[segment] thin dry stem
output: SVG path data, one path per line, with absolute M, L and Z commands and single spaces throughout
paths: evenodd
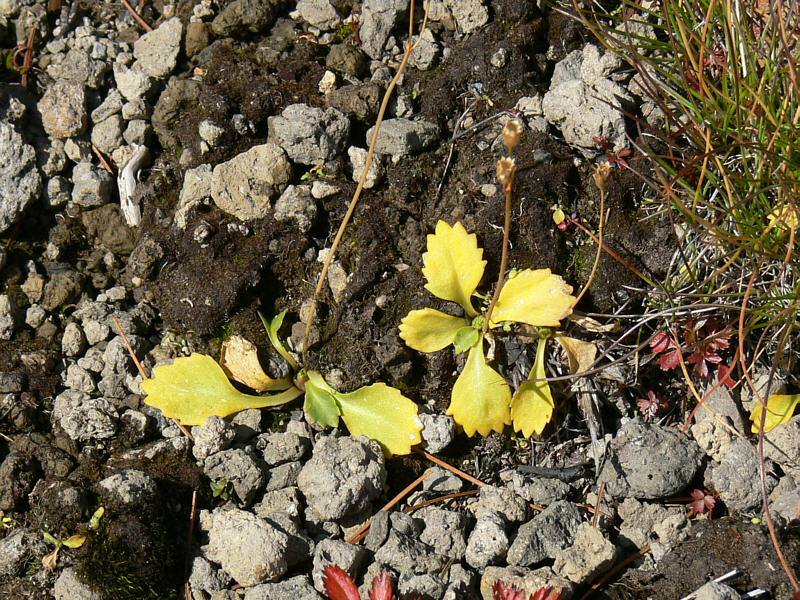
M 597 238 L 597 249 L 593 265 L 588 278 L 580 293 L 577 296 L 574 305 L 577 305 L 590 287 L 596 275 L 600 262 L 603 250 L 603 241 L 605 218 L 605 206 L 606 188 L 608 177 L 607 167 L 608 163 L 604 163 L 603 165 L 599 165 L 595 174 L 595 179 L 599 192 L 600 197 L 599 220 Z
M 153 31 L 153 28 L 144 19 L 130 3 L 128 0 L 121 0 L 126 9 L 129 11 L 136 22 L 147 32 Z

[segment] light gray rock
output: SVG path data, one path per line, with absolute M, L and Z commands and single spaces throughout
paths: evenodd
M 152 78 L 136 63 L 130 67 L 123 65 L 119 63 L 115 63 L 113 69 L 115 81 L 119 92 L 128 100 L 133 102 L 140 100 L 149 93 L 154 83 Z
M 439 133 L 438 128 L 433 124 L 423 121 L 414 121 L 404 118 L 387 119 L 382 124 L 376 145 L 376 152 L 397 157 L 402 157 L 417 153 L 428 147 L 438 139 Z M 369 128 L 366 136 L 367 144 L 372 138 L 373 128 Z
M 704 452 L 717 461 L 721 460 L 733 438 L 732 430 L 746 433 L 745 424 L 736 402 L 732 398 L 727 388 L 714 386 L 714 389 L 705 395 L 705 401 L 696 414 L 695 420 L 690 429 L 692 435 Z
M 581 75 L 581 66 L 583 59 L 583 51 L 579 49 L 573 51 L 568 54 L 554 66 L 553 72 L 550 82 L 550 89 L 555 88 L 566 82 L 574 80 L 582 80 Z M 540 106 L 540 114 L 544 114 L 541 111 L 541 103 Z
M 83 582 L 79 577 L 75 568 L 71 567 L 66 567 L 60 574 L 53 587 L 53 593 L 56 600 L 105 600 L 105 596 L 100 592 L 94 591 L 88 584 Z
M 415 536 L 404 534 L 391 530 L 386 541 L 375 554 L 374 559 L 377 564 L 387 566 L 400 573 L 411 573 L 418 574 L 439 572 L 449 560 L 435 553 L 432 549 L 422 542 Z
M 96 384 L 91 374 L 86 370 L 76 364 L 70 364 L 64 375 L 63 379 L 65 387 L 90 394 L 96 390 Z
M 45 130 L 50 136 L 60 139 L 64 139 L 79 135 L 85 131 L 87 124 L 87 115 L 85 103 L 85 91 L 83 85 L 68 81 L 56 81 L 48 87 L 38 104 L 38 109 L 41 115 L 42 123 Z
M 113 153 L 123 142 L 123 122 L 122 118 L 119 114 L 115 114 L 98 123 L 92 128 L 91 135 L 91 141 L 98 149 L 107 154 Z
M 632 498 L 625 498 L 618 507 L 618 516 L 623 521 L 620 525 L 619 538 L 630 542 L 638 548 L 642 548 L 654 542 L 662 544 L 671 544 L 681 541 L 688 535 L 690 524 L 687 518 L 686 510 L 681 507 L 668 507 L 653 503 L 644 503 Z
M 158 79 L 163 79 L 174 70 L 180 50 L 183 33 L 183 25 L 178 17 L 174 17 L 162 23 L 157 29 L 140 36 L 134 44 L 134 55 L 136 62 L 148 76 Z
M 379 61 L 382 57 L 384 48 L 392 32 L 406 12 L 409 4 L 403 0 L 366 0 L 363 4 L 360 19 L 359 34 L 362 50 L 371 58 Z
M 516 471 L 511 471 L 505 477 L 501 474 L 501 479 L 508 481 L 508 487 L 521 497 L 530 502 L 547 506 L 557 501 L 566 499 L 570 493 L 571 489 L 569 484 L 557 479 L 541 477 L 527 477 Z
M 445 449 L 455 439 L 456 429 L 454 419 L 450 416 L 442 414 L 430 414 L 420 413 L 419 418 L 423 426 L 421 434 L 423 441 L 428 452 L 436 454 Z
M 311 194 L 309 185 L 289 185 L 284 191 L 275 203 L 274 214 L 275 221 L 281 222 L 291 220 L 295 221 L 301 233 L 307 233 L 310 229 L 317 215 L 317 205 Z
M 23 141 L 22 137 L 14 130 L 13 126 L 4 121 L 0 121 L 0 199 L 0 233 L 4 232 L 18 220 L 28 206 L 37 199 L 42 190 L 42 181 L 36 166 L 36 158 L 34 149 Z
M 354 146 L 350 146 L 348 150 L 352 171 L 352 181 L 359 182 L 365 168 L 368 151 Z M 372 162 L 363 186 L 366 189 L 370 189 L 382 181 L 385 176 L 385 169 L 382 163 L 380 155 L 373 153 Z
M 219 145 L 225 133 L 225 129 L 209 119 L 205 119 L 198 124 L 198 134 L 203 141 L 207 143 L 209 147 L 213 148 Z
M 127 346 L 121 336 L 117 336 L 108 342 L 103 355 L 104 366 L 101 375 L 101 380 L 98 384 L 98 388 L 105 397 L 117 399 L 123 399 L 130 391 L 127 386 L 128 377 L 135 377 L 136 370 L 128 350 Z M 141 356 L 147 351 L 145 339 L 138 335 L 128 334 L 128 339 L 135 355 Z M 131 332 L 134 327 L 125 325 L 125 312 L 118 315 L 125 331 Z
M 288 569 L 287 562 L 288 536 L 266 521 L 248 512 L 238 509 L 226 510 L 219 508 L 210 513 L 202 510 L 200 521 L 202 529 L 208 532 L 209 543 L 204 550 L 206 558 L 218 564 L 238 583 L 243 586 L 252 586 L 269 581 L 277 581 Z
M 507 553 L 507 561 L 510 565 L 521 566 L 530 566 L 548 558 L 554 558 L 557 552 L 569 546 L 573 543 L 575 531 L 582 520 L 581 514 L 575 505 L 566 501 L 560 501 L 554 503 L 519 528 Z
M 227 481 L 231 483 L 239 499 L 246 505 L 250 504 L 259 490 L 263 488 L 265 482 L 264 465 L 256 457 L 240 449 L 230 449 L 217 452 L 205 459 L 204 466 L 204 473 L 213 481 Z
M 496 513 L 487 512 L 480 517 L 471 533 L 467 542 L 465 557 L 467 564 L 476 569 L 482 569 L 489 565 L 499 563 L 504 559 L 509 547 L 509 540 L 506 534 L 504 518 Z
M 125 102 L 123 97 L 118 89 L 112 88 L 100 104 L 91 112 L 91 119 L 93 123 L 99 123 L 116 114 L 120 113 Z
M 150 103 L 146 102 L 143 97 L 139 97 L 124 103 L 121 112 L 123 119 L 127 120 L 144 119 L 148 119 L 152 116 L 153 108 Z
M 83 392 L 72 390 L 66 390 L 55 398 L 51 418 L 54 423 L 58 423 L 68 436 L 75 441 L 84 442 L 109 438 L 116 434 L 118 418 L 116 410 L 110 402 L 102 398 L 93 399 Z
M 255 586 L 247 590 L 243 600 L 322 600 L 324 597 L 319 595 L 309 581 L 307 576 L 303 575 L 299 575 L 278 583 L 268 583 Z
M 756 448 L 746 441 L 740 438 L 735 438 L 728 445 L 718 464 L 711 464 L 707 474 L 709 481 L 729 509 L 741 511 L 749 511 L 760 507 L 762 502 L 759 474 L 759 462 Z M 768 493 L 776 485 L 777 481 L 770 469 L 768 463 L 766 476 Z
M 303 20 L 310 25 L 322 31 L 328 31 L 333 30 L 339 26 L 342 22 L 342 17 L 337 9 L 333 6 L 329 0 L 298 0 L 296 8 Z
M 582 50 L 582 59 L 580 65 L 580 77 L 585 84 L 590 85 L 595 83 L 598 79 L 607 78 L 616 70 L 622 66 L 622 61 L 619 56 L 611 52 L 601 53 L 599 48 L 592 44 L 587 44 Z
M 49 551 L 39 532 L 34 533 L 24 529 L 20 529 L 10 533 L 0 541 L 0 577 L 12 577 L 18 575 L 30 561 L 45 555 Z
M 203 164 L 195 168 L 188 169 L 184 175 L 183 185 L 179 197 L 179 202 L 174 217 L 175 225 L 181 229 L 185 229 L 190 213 L 207 198 L 210 198 L 210 192 L 212 176 L 212 167 L 207 164 Z
M 726 585 L 712 581 L 710 581 L 697 590 L 692 598 L 695 600 L 740 600 L 741 596 L 736 590 Z
M 441 54 L 441 46 L 437 43 L 434 33 L 427 27 L 418 37 L 417 45 L 411 55 L 409 62 L 411 66 L 420 70 L 427 70 L 433 67 L 438 60 Z
M 71 199 L 71 189 L 68 181 L 64 176 L 57 175 L 48 179 L 46 184 L 45 197 L 46 205 L 50 208 L 57 209 L 62 207 Z
M 94 207 L 106 204 L 110 201 L 113 188 L 113 178 L 105 171 L 95 167 L 89 162 L 79 162 L 74 166 L 72 177 L 73 182 L 72 201 L 83 207 Z
M 526 520 L 527 514 L 527 505 L 524 499 L 509 488 L 486 485 L 480 488 L 477 502 L 468 506 L 478 519 L 482 518 L 484 514 L 491 513 L 499 514 L 510 524 L 518 524 Z
M 0 340 L 11 340 L 14 334 L 14 331 L 18 321 L 17 317 L 18 309 L 12 298 L 3 293 L 0 297 Z
M 107 59 L 93 59 L 85 48 L 72 47 L 61 60 L 54 60 L 47 68 L 47 73 L 55 80 L 62 80 L 77 83 L 96 90 L 103 84 L 104 77 L 109 68 L 110 64 Z
M 210 194 L 216 205 L 222 210 L 244 221 L 267 217 L 271 209 L 270 200 L 284 189 L 291 177 L 291 166 L 283 150 L 275 144 L 268 143 L 256 146 L 226 162 L 218 164 L 213 170 L 210 183 Z
M 460 562 L 464 557 L 467 546 L 466 535 L 468 524 L 468 519 L 464 514 L 453 511 L 431 507 L 420 511 L 425 527 L 420 537 L 421 541 L 432 548 L 438 554 L 449 557 Z
M 296 485 L 284 488 L 266 492 L 262 498 L 253 508 L 253 512 L 258 516 L 264 518 L 276 518 L 276 515 L 285 515 L 292 519 L 297 519 L 301 517 L 303 512 L 303 501 Z
M 677 494 L 686 488 L 700 468 L 703 453 L 694 441 L 673 429 L 656 425 L 646 425 L 637 421 L 629 421 L 623 425 L 609 445 L 608 456 L 598 480 L 606 482 L 606 491 L 610 496 L 656 499 Z
M 349 437 L 336 438 L 328 436 L 320 439 L 315 446 L 312 458 L 303 466 L 298 478 L 298 486 L 308 502 L 309 511 L 320 521 L 334 521 L 363 510 L 368 507 L 371 500 L 379 496 L 386 479 L 383 453 L 377 443 Z
M 194 597 L 202 597 L 201 593 L 209 594 L 227 589 L 230 582 L 230 577 L 221 569 L 215 568 L 210 561 L 200 556 L 196 556 L 193 560 L 189 581 Z
M 601 531 L 588 523 L 581 523 L 574 534 L 574 540 L 572 546 L 556 552 L 555 561 L 553 568 L 557 574 L 579 584 L 591 579 L 596 575 L 612 566 L 616 555 L 616 547 L 604 537 Z
M 269 140 L 281 146 L 293 162 L 308 165 L 321 165 L 331 160 L 345 149 L 350 130 L 350 122 L 344 114 L 334 108 L 322 109 L 302 104 L 293 104 L 286 107 L 281 114 L 268 119 Z
M 766 433 L 764 447 L 765 456 L 780 465 L 785 472 L 793 476 L 796 480 L 800 480 L 800 415 L 796 415 L 783 424 Z
M 463 33 L 468 34 L 472 33 L 487 23 L 489 18 L 488 9 L 483 5 L 482 0 L 445 0 L 445 5 L 449 8 L 452 15 L 455 20 L 459 30 Z
M 326 566 L 335 565 L 341 568 L 354 578 L 358 576 L 361 564 L 365 556 L 365 551 L 362 547 L 338 540 L 324 539 L 317 544 L 314 554 L 312 576 L 314 588 L 321 593 L 325 592 L 323 571 Z
M 86 337 L 87 343 L 92 346 L 107 340 L 111 332 L 110 328 L 106 323 L 92 319 L 88 319 L 83 321 L 83 331 Z
M 333 184 L 326 182 L 317 180 L 312 183 L 311 192 L 312 197 L 319 200 L 332 196 L 340 192 L 340 188 Z
M 145 145 L 152 133 L 152 128 L 149 122 L 143 119 L 137 119 L 129 121 L 123 133 L 123 138 L 128 145 Z
M 772 491 L 770 495 L 771 505 L 771 512 L 778 525 L 783 527 L 800 520 L 800 487 L 790 475 L 784 475 Z
M 292 432 L 276 432 L 267 434 L 260 435 L 256 443 L 256 448 L 261 451 L 265 463 L 270 466 L 275 466 L 294 461 L 299 461 L 305 457 L 310 448 L 310 443 L 309 439 Z
M 47 312 L 39 304 L 33 304 L 26 310 L 25 323 L 32 328 L 36 329 L 44 323 L 47 318 Z
M 155 482 L 145 473 L 139 470 L 128 469 L 105 478 L 98 483 L 98 487 L 118 502 L 131 506 L 141 505 L 150 501 L 157 495 L 157 488 Z
M 229 448 L 235 437 L 235 431 L 234 426 L 217 416 L 210 416 L 203 425 L 197 426 L 192 428 L 192 434 L 194 438 L 194 444 L 192 451 L 196 459 L 203 460 L 209 456 L 216 453 Z
M 266 478 L 267 482 L 265 488 L 266 492 L 277 490 L 297 485 L 299 475 L 303 465 L 300 461 L 292 461 L 268 469 Z
M 445 494 L 460 491 L 463 487 L 463 482 L 460 478 L 449 471 L 437 466 L 432 466 L 425 471 L 428 475 L 423 481 L 423 490 L 427 492 L 435 492 L 441 494 Z

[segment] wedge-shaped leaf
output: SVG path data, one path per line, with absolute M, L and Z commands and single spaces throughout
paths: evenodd
M 594 362 L 597 352 L 597 346 L 593 343 L 561 335 L 555 337 L 567 356 L 570 373 L 573 374 L 589 370 Z
M 234 335 L 224 341 L 221 348 L 220 365 L 229 377 L 253 390 L 261 392 L 268 391 L 285 390 L 293 385 L 289 378 L 275 379 L 269 376 L 263 369 L 259 360 L 257 347 L 251 342 L 243 337 Z
M 269 321 L 259 312 L 259 316 L 265 328 L 273 348 L 283 357 L 295 372 L 299 370 L 299 365 L 295 359 L 286 349 L 279 336 L 279 331 L 281 327 L 287 311 L 284 310 Z
M 63 545 L 68 548 L 73 549 L 79 548 L 84 544 L 86 540 L 86 536 L 81 534 L 75 534 L 62 541 Z
M 452 227 L 444 221 L 438 221 L 434 235 L 427 235 L 427 251 L 422 255 L 424 266 L 423 273 L 427 280 L 425 288 L 439 298 L 459 303 L 470 317 L 475 317 L 477 313 L 471 304 L 471 297 L 481 280 L 486 263 L 482 258 L 483 250 L 479 248 L 475 234 L 468 234 L 462 225 L 458 222 Z
M 360 600 L 360 596 L 358 588 L 347 572 L 337 565 L 329 564 L 323 570 L 323 580 L 326 593 L 330 600 Z
M 465 352 L 477 344 L 481 337 L 481 331 L 472 326 L 465 326 L 458 330 L 454 339 L 453 344 L 457 353 L 461 353 Z
M 800 394 L 793 394 L 791 395 L 770 395 L 767 404 L 767 410 L 764 427 L 765 433 L 768 432 L 791 419 L 795 409 L 800 399 Z M 759 402 L 752 411 L 750 419 L 752 423 L 751 431 L 754 433 L 759 433 L 762 416 L 763 405 Z
M 411 447 L 420 443 L 422 425 L 418 417 L 418 407 L 413 401 L 403 396 L 400 391 L 382 383 L 377 383 L 346 394 L 338 393 L 335 396 L 339 404 L 341 415 L 351 435 L 356 436 L 364 435 L 379 442 L 387 455 L 404 455 L 411 453 Z
M 232 386 L 221 367 L 209 355 L 193 354 L 188 357 L 177 358 L 172 363 L 158 366 L 154 369 L 152 378 L 143 381 L 141 386 L 146 395 L 145 403 L 161 410 L 165 417 L 175 419 L 185 425 L 202 425 L 210 415 L 224 417 L 251 408 L 260 408 L 276 406 L 286 403 L 298 397 L 302 392 L 294 387 L 279 394 L 264 396 L 254 396 L 241 393 Z
M 431 308 L 411 311 L 403 318 L 399 327 L 400 336 L 408 346 L 418 351 L 430 353 L 441 350 L 453 342 L 457 332 L 467 324 L 465 319 L 452 316 Z
M 504 378 L 486 363 L 482 341 L 470 349 L 464 369 L 458 378 L 453 388 L 447 414 L 452 415 L 457 423 L 463 427 L 468 436 L 473 436 L 477 432 L 484 436 L 493 431 L 502 432 L 505 426 L 511 423 L 510 413 L 511 391 Z
M 557 327 L 562 319 L 569 315 L 576 299 L 571 295 L 572 289 L 560 276 L 552 274 L 549 269 L 530 270 L 526 269 L 519 272 L 508 280 L 502 288 L 500 296 L 491 316 L 491 327 L 496 327 L 504 321 L 510 321 L 537 326 Z
M 341 413 L 335 397 L 337 393 L 333 388 L 329 386 L 320 373 L 315 371 L 309 371 L 305 373 L 308 378 L 305 385 L 305 395 L 304 410 L 307 416 L 313 421 L 320 425 L 327 427 L 337 427 L 339 422 L 339 417 Z
M 546 378 L 545 361 L 546 340 L 539 340 L 535 360 L 527 381 L 523 382 L 514 394 L 511 405 L 511 414 L 515 431 L 521 431 L 525 437 L 529 437 L 534 433 L 540 435 L 553 416 L 554 403 L 548 381 L 530 381 Z

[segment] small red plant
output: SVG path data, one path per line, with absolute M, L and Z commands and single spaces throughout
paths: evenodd
M 606 154 L 608 163 L 617 166 L 623 170 L 629 168 L 627 160 L 629 158 L 633 155 L 633 151 L 629 148 L 624 148 L 616 152 L 612 151 L 610 148 L 610 143 L 607 136 L 604 136 L 592 136 L 592 139 L 596 146 Z
M 669 408 L 669 404 L 664 397 L 658 394 L 652 390 L 648 390 L 647 394 L 647 398 L 641 398 L 637 401 L 637 405 L 645 420 L 649 422 L 655 418 L 660 411 L 666 410 Z
M 709 365 L 720 365 L 723 359 L 720 353 L 730 347 L 731 330 L 719 328 L 713 321 L 687 321 L 683 330 L 684 343 L 680 347 L 675 338 L 664 332 L 657 333 L 650 342 L 651 351 L 655 354 L 659 354 L 658 364 L 662 371 L 667 371 L 677 368 L 680 363 L 680 353 L 687 357 L 686 362 L 693 365 L 695 373 L 701 378 L 708 378 L 710 373 Z
M 561 596 L 561 590 L 557 591 L 550 587 L 541 588 L 526 598 L 526 593 L 513 586 L 507 585 L 501 582 L 496 582 L 492 588 L 493 600 L 560 600 Z
M 324 584 L 327 595 L 330 600 L 360 600 L 358 587 L 348 573 L 336 565 L 328 565 L 323 569 Z M 369 600 L 398 600 L 392 576 L 385 570 L 373 579 L 369 594 Z M 404 596 L 399 600 L 419 600 L 418 596 L 414 595 Z
M 692 502 L 689 505 L 689 516 L 704 514 L 710 519 L 716 504 L 716 495 L 704 489 L 694 489 L 691 493 Z

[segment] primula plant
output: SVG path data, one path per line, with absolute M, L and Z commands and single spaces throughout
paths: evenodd
M 571 287 L 548 269 L 521 270 L 509 277 L 502 289 L 487 323 L 487 307 L 476 311 L 472 298 L 484 274 L 486 262 L 474 234 L 469 234 L 459 222 L 452 226 L 439 220 L 434 233 L 427 238 L 427 252 L 423 254 L 425 288 L 436 297 L 459 304 L 464 312 L 464 316 L 455 316 L 430 308 L 411 311 L 400 323 L 400 337 L 413 349 L 428 353 L 436 352 L 452 345 L 458 353 L 467 353 L 466 363 L 453 388 L 448 412 L 470 437 L 478 432 L 484 436 L 493 431 L 501 432 L 510 423 L 527 437 L 533 433 L 540 434 L 552 417 L 554 404 L 546 377 L 544 362 L 546 345 L 545 337 L 539 340 L 533 367 L 528 378 L 513 394 L 509 385 L 501 375 L 487 363 L 484 347 L 484 338 L 492 329 L 506 328 L 515 323 L 539 327 L 558 327 L 560 321 L 570 314 L 575 301 Z
M 327 383 L 321 373 L 301 368 L 294 356 L 286 350 L 278 334 L 285 316 L 285 310 L 270 321 L 262 317 L 271 345 L 289 365 L 293 375 L 275 380 L 264 372 L 258 360 L 256 347 L 241 338 L 230 338 L 223 347 L 220 365 L 210 356 L 198 354 L 175 359 L 172 363 L 158 366 L 154 369 L 153 377 L 142 382 L 146 403 L 160 410 L 166 417 L 175 419 L 184 425 L 202 425 L 210 415 L 223 417 L 251 408 L 273 407 L 287 403 L 305 394 L 304 410 L 309 419 L 323 426 L 337 427 L 341 416 L 353 436 L 364 435 L 379 442 L 387 454 L 408 454 L 413 446 L 421 442 L 417 405 L 396 389 L 381 383 L 366 386 L 349 393 L 340 393 Z M 257 391 L 274 393 L 263 395 L 243 394 L 229 382 L 228 373 L 235 380 Z

